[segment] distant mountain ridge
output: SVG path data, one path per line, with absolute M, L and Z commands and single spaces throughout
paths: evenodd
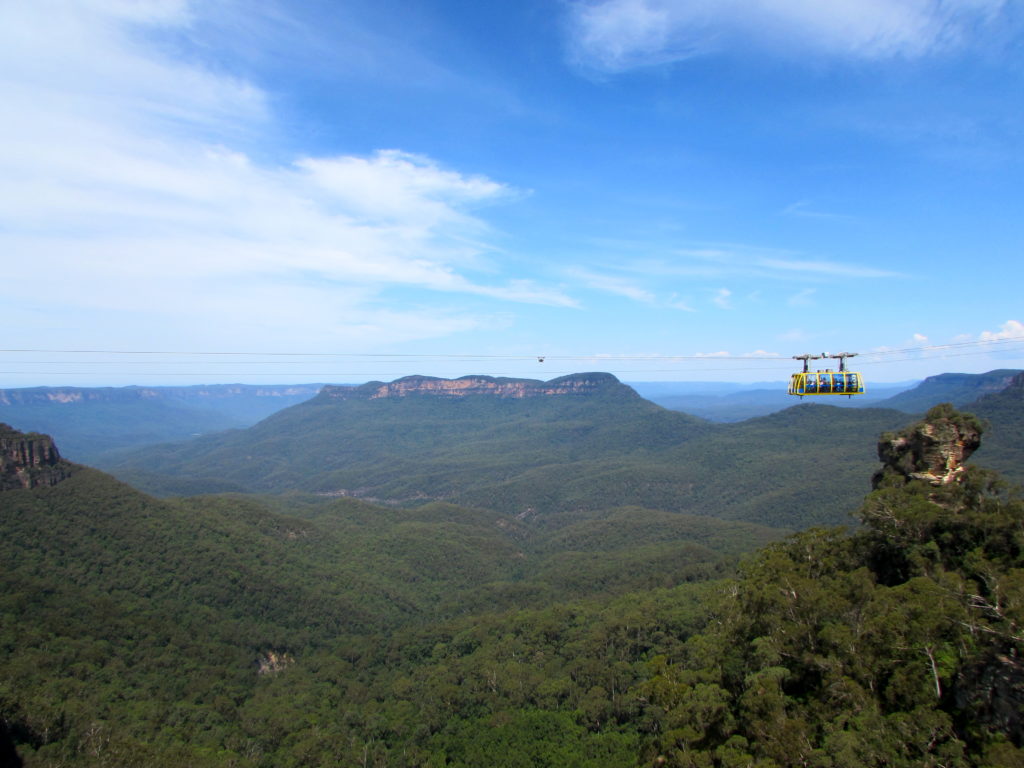
M 981 397 L 1004 390 L 1021 371 L 1016 369 L 999 369 L 980 374 L 958 373 L 945 373 L 929 377 L 915 384 L 874 384 L 868 376 L 867 393 L 851 398 L 827 398 L 830 406 L 857 408 L 891 408 L 910 414 L 921 414 L 939 403 L 948 402 L 959 408 L 966 406 Z M 637 382 L 634 386 L 641 395 L 664 407 L 718 422 L 736 422 L 780 411 L 794 404 L 795 398 L 787 394 L 784 384 L 776 388 L 747 388 L 733 384 L 713 384 Z
M 226 384 L 177 387 L 45 387 L 0 389 L 0 420 L 20 429 L 52 434 L 67 455 L 83 463 L 96 463 L 106 452 L 190 438 L 201 434 L 249 426 L 279 410 L 315 396 L 320 388 L 319 384 L 287 385 L 260 385 Z
M 731 423 L 767 415 L 795 405 L 797 398 L 788 394 L 786 382 L 747 385 L 707 382 L 629 382 L 631 386 L 642 396 L 668 409 L 679 411 L 713 421 Z M 913 382 L 877 384 L 869 381 L 866 393 L 855 397 L 828 397 L 828 404 L 837 407 L 889 407 L 881 405 L 883 401 L 917 384 Z
M 928 377 L 916 387 L 876 403 L 876 407 L 893 408 L 910 413 L 923 413 L 936 404 L 947 402 L 959 408 L 971 403 L 984 395 L 996 393 L 1006 388 L 1022 370 L 1016 369 L 999 369 L 980 374 L 954 373 L 946 373 Z
M 486 396 L 501 398 L 519 398 L 574 395 L 591 395 L 603 390 L 612 390 L 627 387 L 610 374 L 594 372 L 568 375 L 545 382 L 529 379 L 507 378 L 473 375 L 450 379 L 416 375 L 404 377 L 388 383 L 374 381 L 358 386 L 325 385 L 320 393 L 322 397 L 341 400 L 390 398 L 414 396 L 455 397 Z
M 870 447 L 880 432 L 903 425 L 906 414 L 878 409 L 839 409 L 811 402 L 769 416 L 737 424 L 715 424 L 653 404 L 609 374 L 584 373 L 543 382 L 472 377 L 450 380 L 414 377 L 347 388 L 327 387 L 315 398 L 278 413 L 247 430 L 207 436 L 188 443 L 155 447 L 103 467 L 149 492 L 172 494 L 224 491 L 271 492 L 299 491 L 407 505 L 439 500 L 524 516 L 599 510 L 631 505 L 793 528 L 814 524 L 843 524 L 862 495 L 876 463 Z M 807 503 L 828 495 L 829 504 Z
M 986 394 L 964 408 L 987 422 L 982 446 L 975 457 L 978 464 L 1000 471 L 1006 478 L 1018 483 L 1024 483 L 1024 371 L 1012 378 L 1007 386 L 998 392 Z
M 296 385 L 258 385 L 224 384 L 220 385 L 200 385 L 180 387 L 161 386 L 91 387 L 41 387 L 0 389 L 0 406 L 21 405 L 48 403 L 120 402 L 155 399 L 182 400 L 207 400 L 224 399 L 237 396 L 287 398 L 297 396 L 310 396 L 320 390 L 320 384 Z

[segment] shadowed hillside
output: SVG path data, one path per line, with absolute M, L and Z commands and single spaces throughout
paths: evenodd
M 1024 485 L 1024 373 L 1018 373 L 1004 390 L 981 397 L 965 408 L 988 422 L 988 428 L 985 441 L 975 460 L 982 465 L 996 470 L 1004 474 L 1006 478 Z
M 980 374 L 946 373 L 929 377 L 913 388 L 877 403 L 878 407 L 893 408 L 909 413 L 923 413 L 939 403 L 948 402 L 957 407 L 964 407 L 982 396 L 1000 391 L 1005 388 L 1021 370 L 1002 369 Z

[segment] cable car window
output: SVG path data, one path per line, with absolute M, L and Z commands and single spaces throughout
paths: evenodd
M 832 389 L 831 374 L 819 374 L 819 393 L 831 393 Z

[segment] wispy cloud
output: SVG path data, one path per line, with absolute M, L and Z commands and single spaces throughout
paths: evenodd
M 694 357 L 705 358 L 727 358 L 731 357 L 730 352 L 724 351 L 720 351 L 709 353 L 697 352 Z
M 775 258 L 758 258 L 753 261 L 754 266 L 762 267 L 773 271 L 795 273 L 810 276 L 855 278 L 878 278 L 901 277 L 902 275 L 893 271 L 821 260 L 810 260 Z
M 574 5 L 571 17 L 572 50 L 575 60 L 585 67 L 611 72 L 684 60 L 723 49 L 754 46 L 799 55 L 813 53 L 857 59 L 917 58 L 962 45 L 980 23 L 993 20 L 1006 5 L 1003 0 L 832 0 L 824 4 L 802 0 L 598 0 Z
M 808 288 L 800 291 L 787 299 L 787 305 L 794 307 L 801 307 L 812 306 L 814 303 L 812 299 L 813 295 L 816 293 L 816 289 L 812 288 Z
M 850 220 L 852 217 L 846 215 L 822 211 L 813 208 L 811 201 L 805 200 L 800 200 L 785 207 L 782 211 L 783 215 L 800 218 L 804 218 L 824 220 L 841 221 Z
M 733 292 L 726 288 L 719 288 L 712 297 L 712 302 L 721 309 L 732 309 L 731 298 Z
M 734 355 L 726 350 L 708 353 L 697 352 L 695 356 L 701 358 L 714 358 L 718 359 L 739 357 L 740 358 L 748 358 L 777 359 L 782 357 L 779 353 L 767 351 L 760 349 L 750 352 L 746 352 L 739 355 Z
M 5 303 L 9 308 L 34 302 L 22 289 L 36 280 L 40 264 L 57 277 L 47 288 L 55 312 L 103 315 L 109 328 L 161 323 L 205 339 L 224 328 L 262 328 L 272 322 L 281 337 L 331 339 L 364 336 L 369 343 L 428 336 L 476 326 L 480 318 L 422 305 L 387 311 L 379 303 L 384 291 L 413 287 L 519 303 L 572 307 L 577 302 L 556 288 L 481 272 L 477 267 L 489 252 L 490 229 L 478 210 L 507 201 L 520 193 L 495 180 L 445 167 L 430 158 L 391 148 L 360 156 L 295 157 L 266 160 L 276 130 L 271 101 L 259 88 L 151 43 L 153 35 L 186 31 L 199 7 L 182 0 L 145 3 L 98 0 L 78 3 L 40 0 L 0 5 L 0 94 L 6 110 L 0 126 L 0 244 L 5 265 Z
M 668 305 L 671 308 L 687 312 L 696 312 L 697 310 L 677 294 L 673 293 L 669 298 Z
M 634 281 L 624 277 L 596 273 L 582 268 L 570 270 L 570 275 L 580 280 L 589 288 L 603 292 L 621 296 L 640 302 L 651 304 L 656 303 L 656 296 L 650 291 L 640 286 Z
M 655 292 L 643 286 L 638 278 L 596 272 L 580 267 L 567 270 L 569 277 L 584 284 L 587 288 L 627 298 L 645 304 L 688 312 L 698 311 L 677 293 L 671 293 L 667 300 L 658 296 Z M 632 274 L 640 272 L 647 276 L 651 274 L 642 269 L 637 269 L 635 265 L 618 265 Z
M 652 274 L 701 277 L 711 278 L 731 276 L 776 279 L 820 281 L 843 278 L 857 278 L 870 279 L 904 277 L 898 272 L 855 263 L 839 262 L 818 258 L 808 258 L 789 250 L 754 246 L 738 243 L 700 245 L 673 249 L 670 258 L 658 260 L 638 260 L 630 267 L 637 271 Z

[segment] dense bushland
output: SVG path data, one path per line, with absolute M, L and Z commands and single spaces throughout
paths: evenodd
M 0 719 L 26 765 L 372 766 L 822 766 L 1024 766 L 1024 503 L 990 473 L 972 468 L 961 483 L 940 487 L 888 475 L 864 501 L 856 530 L 812 529 L 773 544 L 770 529 L 636 508 L 571 513 L 532 521 L 438 503 L 405 510 L 310 496 L 220 496 L 158 501 L 95 471 L 82 470 L 55 487 L 0 493 L 0 556 L 4 564 L 0 609 Z M 759 547 L 736 571 L 729 557 Z

